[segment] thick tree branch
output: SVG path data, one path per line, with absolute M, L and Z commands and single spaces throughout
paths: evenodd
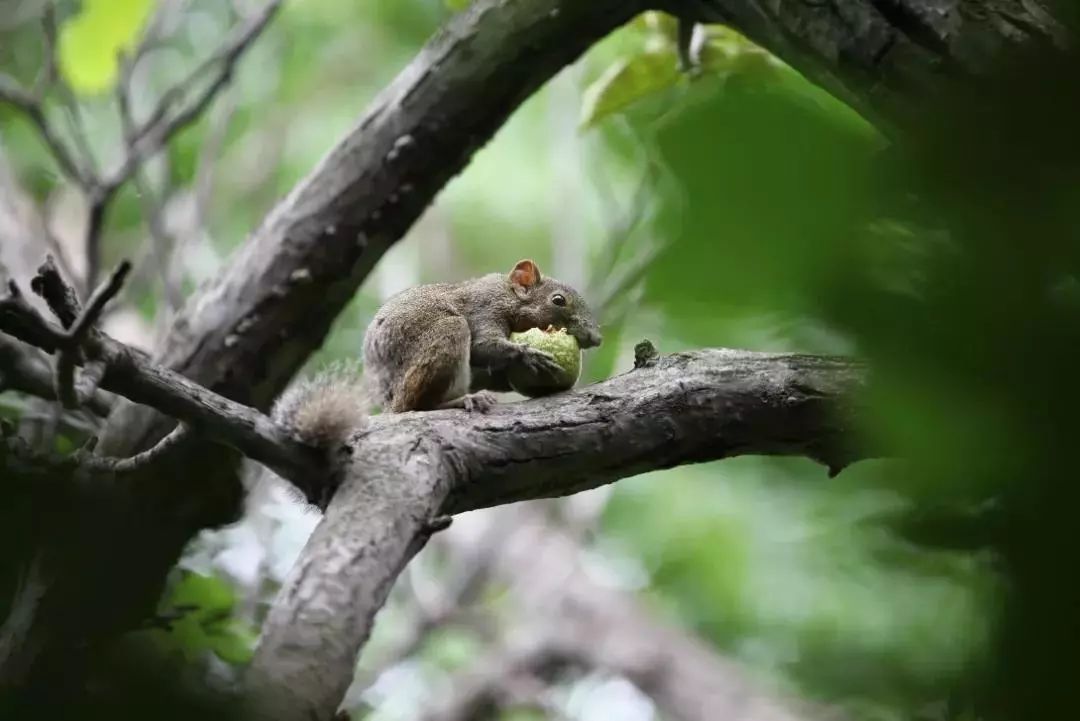
M 500 406 L 481 416 L 455 410 L 375 416 L 356 437 L 345 479 L 272 609 L 251 672 L 255 696 L 270 705 L 270 717 L 323 719 L 332 716 L 353 676 L 353 660 L 368 636 L 375 615 L 384 602 L 392 580 L 424 542 L 428 520 L 441 515 L 524 500 L 567 495 L 645 471 L 745 454 L 805 454 L 837 469 L 864 455 L 850 434 L 857 411 L 854 398 L 864 379 L 861 367 L 844 359 L 707 350 L 668 356 L 604 382 L 544 399 Z
M 646 471 L 747 454 L 804 455 L 819 461 L 835 472 L 866 453 L 853 439 L 856 412 L 851 399 L 863 381 L 862 367 L 845 359 L 725 350 L 703 350 L 662 357 L 650 367 L 638 369 L 576 391 L 526 403 L 498 407 L 493 412 L 464 425 L 456 415 L 430 414 L 375 417 L 365 435 L 367 442 L 404 442 L 409 438 L 435 436 L 445 455 L 443 462 L 455 479 L 442 512 L 454 513 L 524 500 L 568 495 Z
M 998 0 L 991 2 L 965 2 L 958 0 L 793 0 L 765 4 L 756 0 L 658 0 L 657 5 L 675 15 L 699 22 L 726 24 L 737 29 L 874 120 L 881 130 L 905 132 L 935 119 L 924 110 L 958 92 L 977 104 L 983 83 L 992 83 L 1001 62 L 1020 49 L 1061 47 L 1069 40 L 1064 26 L 1036 0 Z
M 366 442 L 356 449 L 346 482 L 338 490 L 278 597 L 289 600 L 271 608 L 247 682 L 259 719 L 331 719 L 353 678 L 357 654 L 369 636 L 376 611 L 383 605 L 395 579 L 427 539 L 427 527 L 446 496 L 448 485 L 440 464 L 430 462 L 439 449 L 428 439 L 420 437 L 405 447 Z M 326 631 L 313 634 L 313 628 Z

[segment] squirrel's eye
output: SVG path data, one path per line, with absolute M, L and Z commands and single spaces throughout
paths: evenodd
M 551 298 L 552 303 L 557 306 L 566 306 L 566 299 L 563 295 L 559 294 L 554 294 Z

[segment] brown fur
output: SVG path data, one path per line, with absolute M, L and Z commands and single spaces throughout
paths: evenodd
M 279 399 L 275 405 L 272 414 L 275 421 L 289 427 L 299 439 L 314 446 L 328 448 L 334 443 L 344 442 L 351 432 L 361 427 L 371 413 L 371 403 L 363 385 L 359 369 L 355 363 L 338 363 L 312 378 L 303 380 L 290 387 Z
M 372 402 L 391 412 L 426 410 L 453 405 L 481 411 L 490 405 L 490 397 L 470 396 L 468 391 L 509 390 L 505 371 L 516 362 L 541 371 L 554 362 L 546 353 L 508 341 L 510 332 L 552 326 L 566 329 L 585 348 L 600 345 L 600 332 L 592 313 L 576 289 L 544 276 L 532 260 L 522 260 L 507 274 L 495 273 L 458 283 L 432 284 L 409 289 L 389 299 L 376 314 L 364 338 L 364 382 L 355 366 L 343 365 L 290 388 L 275 405 L 274 418 L 307 442 L 324 448 L 343 441 L 366 421 Z M 553 302 L 557 294 L 561 304 Z
M 459 316 L 449 316 L 434 323 L 423 335 L 423 343 L 404 374 L 399 387 L 395 389 L 391 407 L 392 412 L 402 412 L 410 410 L 431 410 L 468 392 L 468 357 L 469 330 L 466 320 Z
M 552 326 L 566 329 L 586 348 L 600 344 L 600 331 L 585 301 L 575 289 L 543 275 L 533 260 L 520 260 L 508 274 L 492 274 L 459 283 L 432 284 L 409 289 L 389 299 L 377 313 L 366 333 L 364 348 L 365 373 L 375 401 L 394 412 L 434 409 L 460 398 L 468 390 L 509 390 L 504 370 L 514 362 L 544 363 L 535 353 L 509 341 L 510 332 Z M 456 374 L 464 361 L 470 365 L 471 382 L 463 389 Z M 562 295 L 563 305 L 553 303 L 554 295 Z

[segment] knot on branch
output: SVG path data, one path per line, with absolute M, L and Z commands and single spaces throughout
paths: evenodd
M 649 339 L 644 339 L 635 345 L 634 352 L 635 357 L 634 364 L 635 369 L 655 367 L 660 354 Z
M 81 306 L 74 288 L 63 279 L 57 267 L 53 256 L 48 254 L 30 284 L 31 290 L 44 300 L 65 329 L 70 328 L 81 313 Z

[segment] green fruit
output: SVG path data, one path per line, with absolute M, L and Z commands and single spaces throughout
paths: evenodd
M 511 333 L 510 341 L 537 348 L 551 354 L 564 372 L 553 378 L 546 374 L 537 374 L 524 367 L 517 365 L 511 366 L 507 375 L 509 381 L 514 390 L 523 395 L 530 397 L 538 397 L 569 389 L 575 384 L 580 373 L 582 352 L 576 338 L 566 333 L 565 329 L 544 331 L 538 328 L 533 328 L 521 333 Z

